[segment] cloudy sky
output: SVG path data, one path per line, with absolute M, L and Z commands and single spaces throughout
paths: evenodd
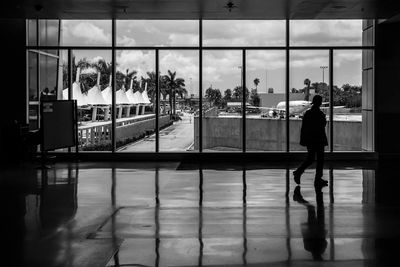
M 285 21 L 203 21 L 203 46 L 285 46 Z M 143 20 L 139 21 L 117 21 L 117 46 L 185 46 L 194 47 L 198 46 L 198 21 L 150 21 Z M 358 20 L 345 21 L 290 21 L 290 45 L 297 46 L 350 45 L 354 46 L 361 45 L 362 22 Z M 253 79 L 260 78 L 259 92 L 266 92 L 269 87 L 274 88 L 275 92 L 284 92 L 285 84 L 285 50 L 248 50 L 246 55 L 247 61 L 246 68 L 247 72 L 246 77 L 248 88 L 254 88 Z M 211 85 L 215 88 L 219 88 L 222 92 L 228 88 L 233 88 L 241 82 L 241 73 L 242 57 L 241 50 L 203 50 L 203 85 L 204 89 Z M 92 45 L 101 46 L 111 46 L 111 21 L 91 21 L 63 21 L 62 28 L 62 44 L 67 45 L 88 46 Z M 322 82 L 322 71 L 320 66 L 329 66 L 329 55 L 327 50 L 292 50 L 290 54 L 290 87 L 300 88 L 304 87 L 303 80 L 308 77 L 312 82 Z M 198 94 L 198 68 L 199 58 L 197 50 L 160 50 L 160 71 L 164 74 L 169 70 L 177 72 L 177 76 L 185 79 L 187 88 L 190 93 Z M 346 50 L 334 52 L 334 83 L 340 86 L 345 83 L 361 85 L 361 51 L 354 51 Z M 128 69 L 137 70 L 140 76 L 145 76 L 146 71 L 155 71 L 155 50 L 120 50 L 117 54 L 117 69 L 124 71 Z M 104 50 L 92 51 L 80 50 L 74 52 L 77 60 L 84 57 L 91 59 L 101 57 L 110 63 L 111 59 L 111 52 Z M 328 70 L 325 70 L 325 82 L 329 80 Z

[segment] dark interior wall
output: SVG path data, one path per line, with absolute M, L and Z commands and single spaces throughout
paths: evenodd
M 0 40 L 1 51 L 0 88 L 0 145 L 1 157 L 7 159 L 14 159 L 19 156 L 17 148 L 20 142 L 18 135 L 17 127 L 15 127 L 15 122 L 22 124 L 26 124 L 26 73 L 25 68 L 26 64 L 25 41 L 25 19 L 0 19 L 1 42 Z
M 376 30 L 376 44 L 375 67 L 376 88 L 375 92 L 376 124 L 376 150 L 380 153 L 400 153 L 400 34 L 400 22 L 384 22 L 378 24 Z

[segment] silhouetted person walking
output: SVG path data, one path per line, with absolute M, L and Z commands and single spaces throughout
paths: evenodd
M 301 223 L 301 232 L 302 232 L 304 248 L 312 254 L 314 260 L 319 261 L 323 261 L 322 255 L 325 251 L 327 247 L 327 242 L 326 238 L 327 232 L 325 228 L 325 218 L 323 198 L 322 187 L 316 187 L 315 189 L 316 195 L 317 209 L 316 211 L 315 206 L 306 201 L 301 194 L 300 190 L 300 186 L 297 186 L 294 191 L 293 200 L 305 206 L 307 209 L 308 216 L 307 217 L 307 222 Z
M 317 160 L 316 173 L 314 183 L 315 186 L 326 186 L 328 182 L 322 179 L 323 174 L 324 154 L 324 147 L 328 145 L 327 138 L 325 132 L 326 120 L 325 115 L 320 109 L 322 102 L 322 97 L 318 95 L 315 95 L 312 101 L 312 105 L 311 109 L 307 110 L 304 115 L 301 130 L 300 145 L 307 147 L 308 154 L 306 159 L 293 173 L 295 182 L 300 185 L 300 180 L 301 176 L 307 167 L 309 167 L 314 161 L 316 155 Z

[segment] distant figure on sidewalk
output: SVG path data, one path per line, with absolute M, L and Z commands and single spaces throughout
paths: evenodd
M 297 186 L 294 191 L 293 200 L 303 205 L 307 208 L 307 222 L 301 223 L 301 232 L 302 232 L 304 248 L 311 253 L 314 260 L 317 261 L 321 261 L 323 260 L 322 256 L 325 251 L 327 247 L 327 242 L 326 238 L 327 232 L 325 226 L 325 213 L 323 199 L 323 194 L 320 186 L 315 188 L 316 196 L 317 208 L 304 199 L 302 195 L 300 190 L 300 186 Z
M 311 109 L 307 110 L 304 115 L 302 123 L 300 141 L 300 145 L 307 147 L 308 154 L 306 159 L 293 173 L 295 182 L 300 185 L 300 180 L 301 176 L 307 167 L 309 167 L 314 161 L 316 154 L 317 159 L 316 173 L 314 183 L 315 186 L 326 186 L 328 182 L 322 179 L 323 174 L 324 154 L 324 147 L 328 145 L 327 139 L 325 131 L 326 121 L 325 115 L 320 109 L 322 102 L 322 97 L 319 95 L 315 95 L 312 101 L 312 105 Z

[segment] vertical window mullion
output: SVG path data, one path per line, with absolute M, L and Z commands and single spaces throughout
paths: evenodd
M 41 127 L 40 122 L 41 118 L 40 117 L 40 104 L 41 100 L 40 89 L 40 58 L 40 53 L 37 53 L 36 57 L 37 59 L 37 65 L 36 63 L 37 71 L 36 75 L 37 81 L 36 80 L 37 86 L 37 97 L 38 109 L 39 107 L 37 114 L 37 128 L 39 128 Z
M 333 114 L 333 79 L 333 49 L 330 49 L 329 52 L 329 81 L 330 85 L 329 88 L 330 92 L 329 93 L 330 97 L 329 102 L 330 102 L 329 107 L 329 112 L 330 128 L 329 126 L 330 134 L 329 142 L 330 148 L 330 152 L 333 152 L 333 129 L 334 125 Z
M 198 122 L 198 126 L 199 134 L 198 132 L 199 140 L 199 152 L 201 153 L 203 150 L 203 118 L 202 99 L 203 92 L 202 87 L 202 83 L 203 65 L 203 61 L 202 36 L 203 32 L 202 31 L 202 19 L 200 19 L 199 22 L 199 105 Z
M 242 105 L 242 152 L 246 152 L 246 78 L 246 51 L 245 49 L 242 49 L 242 69 L 241 67 L 242 73 L 241 71 L 242 79 Z
M 25 122 L 28 126 L 29 124 L 29 99 L 30 81 L 30 64 L 29 53 L 30 53 L 28 49 L 25 49 L 26 57 L 26 65 L 25 72 L 26 70 L 25 77 L 25 84 L 26 88 L 25 101 L 25 109 L 26 107 L 25 114 Z
M 115 41 L 115 37 L 116 23 L 114 18 L 112 21 L 112 60 L 111 58 L 112 64 L 112 78 L 111 76 L 112 82 L 112 101 L 111 106 L 112 112 L 111 110 L 112 118 L 112 127 L 111 134 L 112 138 L 111 142 L 112 148 L 112 152 L 113 154 L 116 150 L 116 84 L 117 86 L 116 79 L 116 58 Z
M 155 97 L 156 95 L 156 99 L 155 103 L 153 101 L 153 105 L 155 104 L 156 108 L 156 112 L 155 125 L 155 131 L 156 135 L 155 150 L 157 154 L 159 151 L 159 111 L 160 111 L 159 107 L 160 103 L 159 98 L 160 98 L 159 93 L 160 95 L 159 84 L 159 78 L 160 80 L 159 73 L 159 49 L 156 49 L 155 58 L 155 77 L 155 87 L 156 92 Z
M 285 115 L 286 129 L 286 152 L 290 152 L 290 139 L 289 132 L 290 134 L 289 126 L 290 128 L 289 121 L 289 100 L 290 102 L 289 93 L 290 72 L 290 65 L 289 67 L 290 57 L 289 42 L 290 34 L 289 30 L 290 30 L 289 20 L 287 18 L 286 23 L 286 73 L 285 96 L 285 100 L 286 104 L 285 107 L 285 111 L 286 117 Z

